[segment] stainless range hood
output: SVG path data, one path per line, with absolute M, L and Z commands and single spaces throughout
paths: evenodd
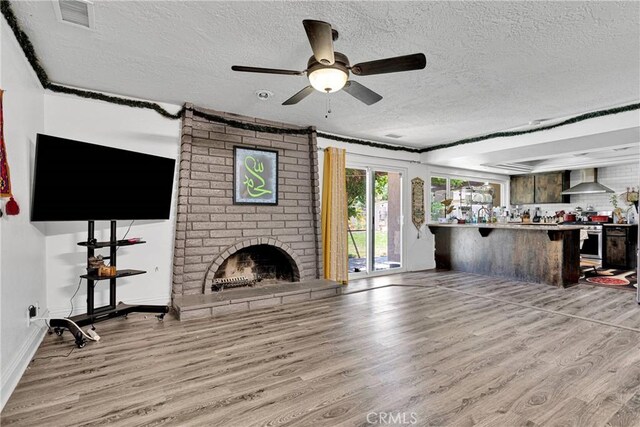
M 584 194 L 596 194 L 613 193 L 615 191 L 597 182 L 597 170 L 593 168 L 581 170 L 581 182 L 578 184 L 562 192 L 563 195 Z

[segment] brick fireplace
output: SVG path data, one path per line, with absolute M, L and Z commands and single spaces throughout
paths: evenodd
M 256 132 L 210 121 L 196 115 L 200 111 L 252 124 L 289 128 L 294 126 L 209 110 L 196 109 L 189 105 L 182 126 L 178 205 L 173 270 L 172 297 L 210 293 L 213 278 L 236 275 L 252 271 L 267 283 L 314 280 L 322 276 L 320 215 L 317 148 L 315 134 L 295 136 Z M 234 146 L 278 150 L 278 206 L 233 205 L 233 152 Z

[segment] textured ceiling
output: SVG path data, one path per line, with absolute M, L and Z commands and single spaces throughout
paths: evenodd
M 51 1 L 12 1 L 12 5 L 52 81 L 63 84 L 177 104 L 187 101 L 209 108 L 302 125 L 314 125 L 322 131 L 410 146 L 427 146 L 520 126 L 534 119 L 562 117 L 640 100 L 640 2 L 255 2 L 95 1 L 95 32 L 57 22 Z M 381 102 L 368 107 L 343 92 L 328 95 L 316 93 L 294 106 L 279 105 L 307 84 L 306 77 L 239 73 L 229 70 L 232 64 L 303 70 L 311 53 L 302 24 L 303 19 L 325 20 L 341 33 L 335 49 L 347 55 L 352 63 L 419 52 L 427 56 L 427 68 L 420 71 L 354 78 L 385 97 Z M 268 89 L 276 95 L 268 101 L 259 101 L 254 94 L 258 89 Z M 327 96 L 331 101 L 332 114 L 325 118 Z M 386 138 L 389 133 L 404 135 L 399 139 Z

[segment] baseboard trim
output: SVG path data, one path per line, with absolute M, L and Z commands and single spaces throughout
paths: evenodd
M 16 353 L 12 361 L 7 365 L 7 369 L 2 371 L 2 384 L 0 390 L 0 411 L 3 409 L 28 366 L 33 358 L 43 339 L 47 328 L 44 326 L 35 325 L 21 347 Z

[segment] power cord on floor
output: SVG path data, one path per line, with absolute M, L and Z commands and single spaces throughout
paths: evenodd
M 74 347 L 65 355 L 54 355 L 50 356 L 33 358 L 32 361 L 32 362 L 36 360 L 41 360 L 54 358 L 61 357 L 65 358 L 70 356 L 71 354 L 75 349 L 75 347 Z

